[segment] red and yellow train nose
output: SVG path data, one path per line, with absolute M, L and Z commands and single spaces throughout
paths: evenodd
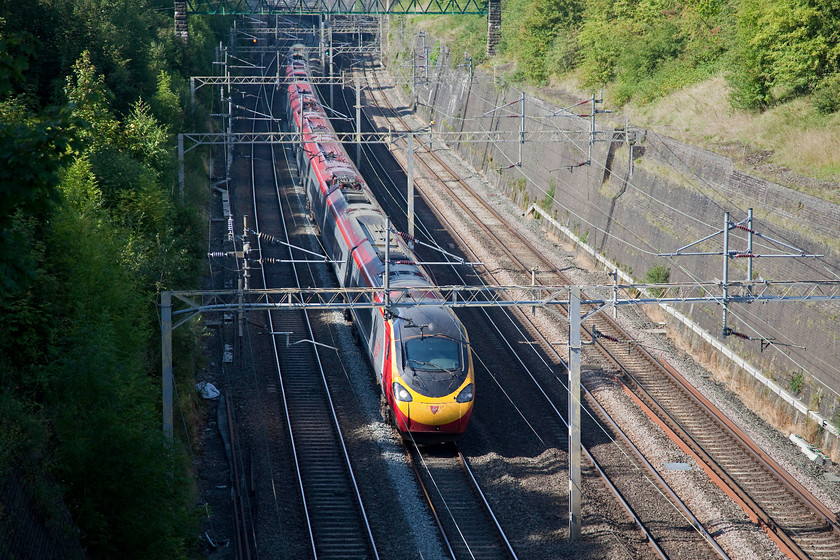
M 437 441 L 456 437 L 462 434 L 468 426 L 473 407 L 473 383 L 467 383 L 457 392 L 442 398 L 432 398 L 426 397 L 404 386 L 398 382 L 394 382 L 394 393 L 396 421 L 398 429 L 402 432 L 411 432 L 416 439 L 419 433 L 427 433 Z

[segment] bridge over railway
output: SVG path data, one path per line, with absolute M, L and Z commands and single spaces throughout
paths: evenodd
M 188 13 L 201 14 L 251 15 L 262 14 L 274 14 L 295 16 L 308 15 L 397 15 L 468 14 L 487 15 L 489 6 L 494 0 L 363 0 L 359 1 L 345 0 L 184 0 Z
M 175 31 L 186 43 L 188 39 L 188 15 L 242 15 L 311 16 L 323 18 L 329 23 L 329 16 L 451 15 L 487 15 L 487 56 L 493 55 L 500 38 L 501 18 L 501 0 L 174 0 L 174 9 Z

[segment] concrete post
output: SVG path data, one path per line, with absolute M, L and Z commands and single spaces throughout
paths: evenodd
M 185 183 L 184 160 L 184 144 L 183 133 L 178 133 L 178 145 L 177 149 L 179 166 L 178 170 L 179 190 L 179 196 L 182 203 L 184 202 L 184 189 Z
M 174 434 L 173 425 L 173 379 L 172 356 L 172 311 L 171 292 L 161 292 L 161 326 L 162 348 L 162 397 L 163 431 L 167 441 L 171 442 Z
M 414 149 L 413 144 L 414 136 L 413 132 L 408 134 L 407 155 L 408 159 L 407 166 L 407 202 L 408 206 L 407 210 L 408 216 L 408 235 L 414 238 L 414 188 L 413 169 Z
M 391 229 L 391 223 L 390 218 L 386 217 L 386 236 L 385 259 L 385 268 L 383 285 L 384 289 L 384 299 L 386 311 L 390 311 L 390 255 Z
M 355 79 L 356 99 L 356 165 L 361 166 L 361 130 L 362 126 L 361 115 L 361 88 L 360 79 L 357 75 Z
M 723 232 L 723 281 L 722 279 L 723 292 L 722 335 L 724 338 L 728 336 L 728 327 L 727 323 L 728 315 L 728 287 L 729 265 L 729 246 L 730 214 L 726 211 Z
M 319 45 L 322 73 L 326 63 L 325 59 L 326 51 L 325 28 L 324 18 L 326 17 L 322 15 L 319 16 L 320 38 Z
M 520 127 L 519 136 L 518 157 L 517 166 L 521 168 L 523 160 L 523 148 L 525 140 L 525 94 L 523 90 L 520 97 L 521 108 Z
M 590 130 L 589 136 L 588 157 L 588 163 L 591 167 L 592 163 L 592 148 L 594 144 L 595 140 L 595 124 L 596 104 L 596 100 L 594 92 L 591 98 Z
M 748 243 L 747 252 L 749 256 L 747 259 L 747 277 L 746 279 L 748 282 L 752 281 L 753 271 L 753 208 L 748 208 Z
M 570 323 L 569 344 L 569 380 L 568 413 L 569 467 L 569 520 L 570 540 L 574 542 L 580 540 L 581 530 L 581 451 L 580 432 L 581 428 L 580 407 L 581 321 L 580 286 L 571 286 L 570 291 L 569 318 Z

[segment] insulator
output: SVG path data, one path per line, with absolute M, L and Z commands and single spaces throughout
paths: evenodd
M 397 235 L 406 241 L 412 243 L 416 241 L 415 237 L 412 236 L 407 233 L 403 232 L 397 232 Z
M 278 243 L 278 240 L 274 237 L 269 234 L 262 232 L 261 231 L 258 235 L 261 240 L 273 243 Z
M 755 230 L 752 229 L 742 224 L 737 224 L 733 227 L 739 229 L 746 231 L 750 233 L 755 233 Z
M 598 338 L 602 338 L 612 342 L 618 343 L 619 341 L 618 339 L 595 329 L 593 329 L 593 337 L 597 339 Z
M 262 264 L 275 264 L 283 262 L 280 259 L 268 257 L 264 257 L 266 258 L 259 259 L 258 262 Z
M 729 330 L 728 334 L 742 339 L 749 340 L 753 340 L 747 335 L 733 330 Z
M 414 261 L 408 260 L 398 260 L 393 262 L 395 263 L 393 264 L 400 265 L 416 265 L 418 264 Z
M 737 253 L 731 256 L 734 258 L 754 258 L 759 256 L 753 253 Z
M 228 256 L 226 252 L 210 252 L 207 254 L 209 258 L 213 258 L 224 257 Z

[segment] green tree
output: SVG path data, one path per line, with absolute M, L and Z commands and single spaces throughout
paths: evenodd
M 116 139 L 119 125 L 118 121 L 110 109 L 110 103 L 114 98 L 113 94 L 105 83 L 104 76 L 98 72 L 91 60 L 91 53 L 85 50 L 74 64 L 72 70 L 72 76 L 68 78 L 64 91 L 67 99 L 73 108 L 73 114 L 82 124 L 75 133 L 79 141 L 78 149 L 80 153 L 106 145 L 112 144 Z
M 54 498 L 39 502 L 44 508 L 65 501 L 82 531 L 84 544 L 92 558 L 186 558 L 194 530 L 187 465 L 179 445 L 164 446 L 158 411 L 157 343 L 154 292 L 164 286 L 194 286 L 202 231 L 201 217 L 189 206 L 175 204 L 172 193 L 175 172 L 173 132 L 181 125 L 186 80 L 180 75 L 210 61 L 215 38 L 209 25 L 193 17 L 190 26 L 198 32 L 188 48 L 174 39 L 170 18 L 149 8 L 172 6 L 160 0 L 23 0 L 3 5 L 11 35 L 0 21 L 0 197 L 0 294 L 0 317 L 6 336 L 0 338 L 0 475 L 15 469 L 31 473 L 29 485 L 52 476 L 62 484 L 38 485 Z M 175 342 L 193 349 L 184 329 Z M 62 109 L 47 107 L 57 100 L 68 105 Z
M 758 109 L 786 99 L 812 91 L 823 77 L 840 69 L 840 5 L 834 0 L 777 0 L 769 3 L 758 0 L 742 0 L 737 13 L 737 31 L 730 82 L 733 103 L 740 107 Z
M 180 129 L 183 119 L 183 113 L 182 102 L 179 94 L 175 89 L 172 75 L 162 69 L 158 75 L 156 92 L 150 100 L 150 105 L 153 113 L 160 122 L 172 124 L 176 130 Z
M 141 99 L 133 104 L 129 115 L 125 118 L 120 137 L 120 145 L 122 149 L 139 161 L 148 164 L 157 172 L 160 179 L 164 180 L 173 176 L 175 171 L 175 161 L 173 149 L 173 140 L 167 126 L 162 124 L 155 116 L 150 105 Z M 172 112 L 173 106 L 164 106 L 166 110 Z M 180 111 L 176 104 L 175 109 L 180 116 Z
M 66 131 L 72 121 L 66 109 L 54 107 L 39 114 L 32 112 L 27 105 L 24 97 L 10 97 L 18 90 L 28 68 L 32 50 L 27 44 L 29 37 L 24 33 L 5 34 L 0 19 L 0 199 L 4 200 L 0 207 L 0 289 L 11 290 L 22 287 L 34 273 L 34 263 L 22 248 L 28 244 L 21 226 L 30 217 L 43 217 L 58 201 L 56 190 L 60 168 L 70 145 L 71 137 Z
M 157 384 L 147 374 L 155 368 L 148 360 L 148 346 L 154 338 L 150 323 L 137 319 L 148 316 L 148 292 L 141 290 L 133 269 L 121 263 L 132 234 L 113 224 L 105 207 L 91 165 L 82 157 L 67 172 L 60 186 L 66 202 L 54 218 L 48 236 L 49 273 L 55 278 L 62 336 L 58 356 L 43 367 L 43 378 L 50 380 L 47 402 L 55 428 L 60 461 L 57 467 L 67 487 L 67 499 L 83 532 L 83 539 L 94 557 L 173 558 L 183 554 L 191 527 L 186 503 L 190 485 L 178 474 L 185 472 L 176 455 L 164 445 L 155 405 Z
M 582 16 L 582 3 L 577 0 L 532 0 L 528 6 L 522 19 L 517 37 L 518 41 L 520 60 L 524 67 L 526 77 L 536 82 L 544 82 L 554 70 L 547 65 L 549 59 L 548 55 L 558 36 L 568 37 L 571 29 L 578 25 Z

